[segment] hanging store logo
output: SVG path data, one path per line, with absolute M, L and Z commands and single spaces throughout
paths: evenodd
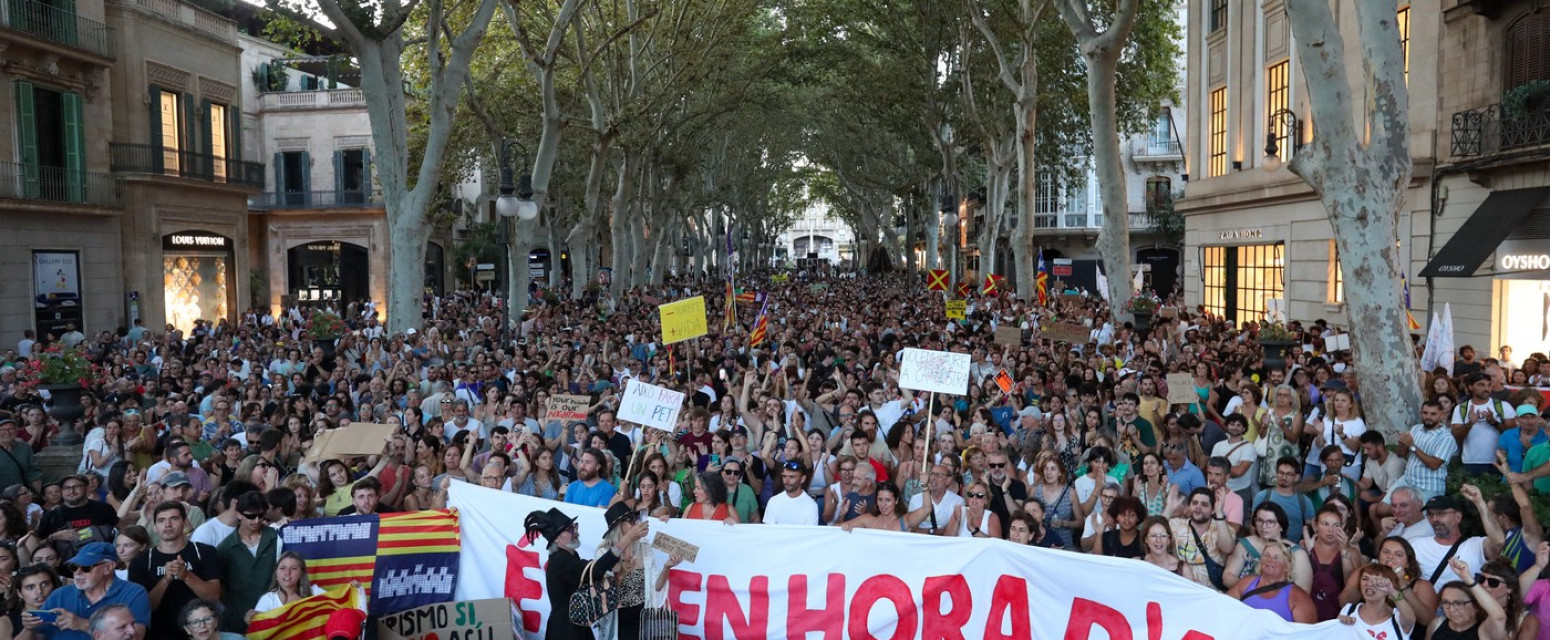
M 1550 270 L 1550 254 L 1506 254 L 1501 256 L 1499 262 L 1501 270 L 1510 271 L 1535 270 Z

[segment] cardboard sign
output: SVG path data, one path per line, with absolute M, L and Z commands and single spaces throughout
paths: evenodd
M 1013 386 L 1013 381 L 1011 377 L 1005 369 L 999 370 L 994 379 L 996 383 L 1003 393 L 1010 393 Z
M 998 326 L 995 331 L 994 343 L 999 344 L 1020 345 L 1022 340 L 1022 330 L 1016 326 Z
M 966 300 L 948 300 L 946 303 L 946 318 L 950 320 L 962 320 L 966 318 Z
M 898 387 L 905 389 L 946 393 L 956 395 L 966 395 L 971 361 L 970 354 L 907 348 L 903 350 Z
M 678 416 L 684 403 L 685 397 L 683 393 L 656 386 L 631 378 L 626 385 L 625 392 L 620 403 L 617 416 L 619 420 L 627 421 L 670 432 L 676 428 Z
M 830 286 L 826 283 L 820 282 L 809 285 L 809 289 L 810 293 L 819 293 L 827 290 Z
M 1059 342 L 1063 341 L 1075 345 L 1086 343 L 1091 331 L 1081 323 L 1069 321 L 1056 321 L 1040 326 L 1040 337 Z
M 380 454 L 383 450 L 384 445 L 398 430 L 399 426 L 390 424 L 355 422 L 344 428 L 324 430 L 316 435 L 313 447 L 308 456 L 311 460 L 344 459 Z
M 650 548 L 665 552 L 670 556 L 677 556 L 687 562 L 693 563 L 698 555 L 699 547 L 674 536 L 659 531 L 655 533 Z
M 790 276 L 787 274 L 777 274 L 771 276 L 771 282 L 776 284 L 785 283 L 790 280 Z
M 708 331 L 704 296 L 690 298 L 658 306 L 664 344 L 671 344 L 705 335 Z
M 1157 314 L 1159 318 L 1168 319 L 1175 319 L 1178 317 L 1179 309 L 1172 307 L 1163 307 L 1158 309 Z
M 512 606 L 507 598 L 488 599 L 438 603 L 378 617 L 377 628 L 379 640 L 418 640 L 508 638 L 513 630 Z
M 588 408 L 592 403 L 589 396 L 581 395 L 558 394 L 550 396 L 546 408 L 546 420 L 573 421 L 586 421 L 588 414 Z
M 1194 389 L 1193 376 L 1188 373 L 1169 373 L 1166 377 L 1168 392 L 1167 400 L 1169 404 L 1191 404 L 1200 400 Z

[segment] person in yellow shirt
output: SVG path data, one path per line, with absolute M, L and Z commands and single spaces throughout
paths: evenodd
M 1153 425 L 1159 425 L 1164 423 L 1163 418 L 1168 409 L 1168 404 L 1166 400 L 1158 395 L 1158 387 L 1156 379 L 1150 376 L 1140 378 L 1139 389 L 1139 401 L 1137 411 L 1141 418 Z

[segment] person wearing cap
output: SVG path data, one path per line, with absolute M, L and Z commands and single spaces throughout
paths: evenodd
M 119 521 L 118 512 L 105 502 L 88 499 L 89 478 L 82 475 L 70 475 L 61 480 L 63 503 L 44 514 L 31 541 L 47 540 L 56 543 L 69 545 L 68 549 L 73 550 L 82 542 L 93 539 L 105 541 L 113 539 L 112 531 Z
M 42 609 L 55 612 L 58 618 L 49 623 L 27 611 L 22 613 L 23 632 L 17 635 L 17 640 L 88 640 L 91 636 L 90 620 L 93 615 L 116 605 L 126 606 L 133 619 L 137 640 L 144 640 L 152 616 L 148 594 L 140 585 L 116 577 L 114 571 L 117 561 L 116 548 L 109 542 L 93 542 L 84 546 L 67 561 L 73 579 L 69 584 L 52 592 L 43 604 Z
M 581 559 L 576 551 L 580 546 L 579 529 L 574 518 L 554 507 L 546 511 L 533 511 L 523 521 L 527 539 L 531 541 L 541 535 L 548 543 L 548 560 L 545 570 L 546 591 L 549 597 L 551 614 L 544 635 L 546 640 L 589 640 L 595 637 L 590 627 L 572 624 L 565 613 L 569 610 L 570 600 L 579 588 L 587 562 Z M 597 556 L 592 574 L 599 577 L 617 565 L 626 550 L 648 533 L 648 526 L 643 522 L 621 524 L 619 536 L 613 544 Z
M 32 448 L 27 443 L 17 439 L 19 424 L 12 414 L 0 413 L 0 486 L 7 487 L 20 484 L 26 484 L 41 492 L 41 470 L 34 462 Z
M 193 488 L 189 476 L 179 470 L 164 475 L 161 482 L 162 489 L 161 500 L 178 502 L 184 506 L 187 516 L 187 531 L 192 532 L 204 523 L 207 518 L 201 508 L 193 503 Z M 154 521 L 154 516 L 151 512 L 157 505 L 151 504 L 142 512 L 139 524 L 148 530 L 153 544 L 160 542 L 159 530 Z
M 152 609 L 151 626 L 160 638 L 179 639 L 182 635 L 177 619 L 179 613 L 187 603 L 199 598 L 215 600 L 220 597 L 224 572 L 214 547 L 188 540 L 187 508 L 182 502 L 169 499 L 156 506 L 153 513 L 153 525 L 159 541 L 128 563 L 128 579 L 146 590 Z
M 1517 407 L 1515 412 L 1516 422 L 1515 426 L 1502 432 L 1498 442 L 1498 462 L 1505 460 L 1505 465 L 1498 465 L 1502 473 L 1522 473 L 1524 469 L 1524 457 L 1527 451 L 1538 445 L 1549 443 L 1550 438 L 1544 431 L 1544 422 L 1537 407 L 1529 404 L 1524 404 Z
M 1488 536 L 1464 538 L 1461 528 L 1464 512 L 1464 502 L 1456 496 L 1445 494 L 1429 498 L 1423 510 L 1433 529 L 1433 536 L 1411 540 L 1422 575 L 1434 584 L 1444 575 L 1449 560 L 1455 558 L 1463 559 L 1473 567 L 1483 566 L 1487 558 L 1495 558 L 1504 546 L 1505 537 L 1495 518 L 1482 518 L 1482 525 Z M 1479 496 L 1479 489 L 1472 485 L 1463 485 L 1458 493 L 1473 501 Z

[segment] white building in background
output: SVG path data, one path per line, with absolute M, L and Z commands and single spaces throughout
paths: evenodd
M 815 203 L 807 208 L 796 220 L 789 229 L 779 236 L 779 246 L 785 253 L 784 259 L 793 261 L 811 257 L 837 265 L 854 259 L 855 241 L 853 232 L 845 223 L 830 214 L 829 207 L 822 203 Z

